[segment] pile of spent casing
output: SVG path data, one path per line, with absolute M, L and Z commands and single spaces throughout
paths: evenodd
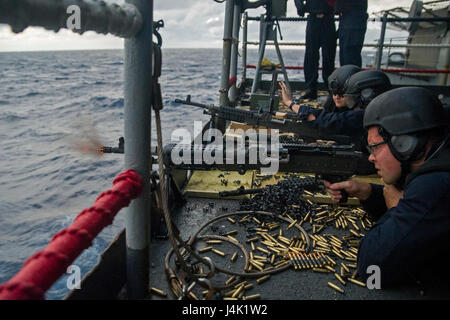
M 303 234 L 293 238 L 286 238 L 281 235 L 281 226 L 279 234 L 268 234 L 288 247 L 288 250 L 280 251 L 296 271 L 311 270 L 315 272 L 331 273 L 340 284 L 346 285 L 347 281 L 362 286 L 366 285 L 355 279 L 357 275 L 357 259 L 359 243 L 365 232 L 372 228 L 372 222 L 367 216 L 364 210 L 358 207 L 348 207 L 324 204 L 315 204 L 308 200 L 303 200 L 301 194 L 312 196 L 314 194 L 307 190 L 294 188 L 297 177 L 292 175 L 281 184 L 268 186 L 266 191 L 255 195 L 254 198 L 241 200 L 241 210 L 255 210 L 268 211 L 286 217 L 293 222 L 287 227 L 289 228 L 294 224 L 301 226 L 307 231 L 310 243 L 310 251 L 306 253 L 306 241 Z M 342 293 L 345 291 L 334 283 L 329 282 L 330 287 Z M 263 239 L 259 239 L 264 243 L 270 245 L 262 234 Z M 253 251 L 255 249 L 251 241 Z

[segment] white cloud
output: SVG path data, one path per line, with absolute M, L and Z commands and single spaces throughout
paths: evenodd
M 164 47 L 222 47 L 222 41 L 225 3 L 220 4 L 210 0 L 154 0 L 154 20 L 164 19 L 165 27 L 159 31 L 163 37 Z M 34 27 L 29 28 L 20 34 L 13 34 L 8 26 L 0 25 L 0 51 L 45 50 L 107 49 L 123 47 L 123 40 L 112 36 L 99 35 L 93 32 L 88 32 L 82 36 L 63 29 L 57 33 Z M 285 41 L 303 41 L 305 24 L 282 23 L 282 32 Z M 398 0 L 394 3 L 389 0 L 369 1 L 369 13 L 397 6 L 410 6 L 412 0 Z M 379 25 L 369 23 L 366 41 L 372 42 L 378 36 Z M 258 40 L 259 23 L 250 23 L 249 28 L 249 40 Z M 288 16 L 297 16 L 293 0 L 288 0 Z M 257 16 L 262 13 L 263 8 L 249 10 L 250 16 Z M 124 3 L 124 0 L 116 0 L 112 2 Z

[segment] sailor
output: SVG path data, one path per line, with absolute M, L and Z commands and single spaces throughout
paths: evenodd
M 326 111 L 335 112 L 340 112 L 348 110 L 344 97 L 344 87 L 347 80 L 354 74 L 362 70 L 354 65 L 345 65 L 341 67 L 333 71 L 333 72 L 328 78 L 328 85 L 329 93 L 323 107 Z
M 345 111 L 341 112 L 329 112 L 323 109 L 314 108 L 309 106 L 304 106 L 291 102 L 289 106 L 291 110 L 299 114 L 300 119 L 306 120 L 314 127 L 333 134 L 347 135 L 355 138 L 355 142 L 357 149 L 363 149 L 365 144 L 365 131 L 363 127 L 363 122 L 364 110 L 371 100 L 380 94 L 391 89 L 391 83 L 386 74 L 378 70 L 364 70 L 356 73 L 346 80 L 343 90 L 345 91 L 344 96 L 346 107 Z M 289 102 L 283 96 L 286 91 L 284 84 L 280 83 L 282 89 L 282 99 L 284 103 Z
M 340 65 L 354 64 L 360 67 L 362 66 L 362 62 L 361 53 L 364 42 L 365 35 L 367 27 L 367 22 L 368 16 L 367 12 L 368 0 L 336 0 L 335 5 L 335 13 L 339 15 L 339 25 L 338 29 L 339 45 L 339 51 Z
M 295 0 L 298 15 L 302 17 L 309 12 L 307 19 L 305 52 L 304 61 L 304 73 L 307 89 L 300 99 L 317 99 L 317 87 L 319 60 L 319 51 L 321 48 L 322 56 L 322 76 L 324 83 L 334 70 L 337 37 L 334 19 L 333 6 L 329 4 L 327 0 Z
M 450 258 L 450 151 L 447 116 L 441 103 L 433 94 L 426 89 L 418 87 L 403 87 L 386 92 L 378 96 L 370 102 L 364 115 L 364 128 L 368 130 L 368 149 L 370 153 L 369 161 L 374 163 L 377 173 L 381 176 L 384 186 L 353 180 L 332 184 L 324 182 L 333 201 L 340 201 L 342 188 L 351 196 L 359 198 L 366 212 L 377 222 L 366 234 L 360 243 L 357 263 L 359 275 L 368 277 L 367 271 L 369 266 L 379 266 L 381 287 L 400 282 L 418 281 L 423 282 L 430 274 L 423 273 L 431 266 L 436 267 L 433 273 Z

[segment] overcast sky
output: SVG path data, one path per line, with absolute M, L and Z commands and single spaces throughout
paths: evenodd
M 222 47 L 224 10 L 225 4 L 220 4 L 210 0 L 154 0 L 154 20 L 164 19 L 165 27 L 160 31 L 164 40 L 164 48 L 177 48 Z M 67 30 L 62 30 L 57 33 L 36 27 L 31 27 L 19 34 L 12 33 L 8 25 L 0 25 L 0 51 L 25 51 L 48 50 L 73 50 L 96 49 L 118 49 L 123 48 L 123 40 L 112 36 L 99 35 L 93 32 L 87 32 L 82 36 Z M 281 29 L 284 41 L 304 41 L 304 34 L 305 24 L 291 23 L 281 23 Z M 394 1 L 390 0 L 369 0 L 369 13 L 391 8 L 395 6 L 410 6 L 413 0 L 398 0 Z M 379 34 L 379 23 L 369 23 L 366 38 L 366 43 L 375 41 Z M 258 22 L 249 22 L 249 40 L 257 40 Z M 288 0 L 288 9 L 287 16 L 297 16 L 293 0 Z M 264 9 L 249 9 L 249 16 L 258 16 Z M 125 2 L 120 0 L 109 0 L 109 2 Z

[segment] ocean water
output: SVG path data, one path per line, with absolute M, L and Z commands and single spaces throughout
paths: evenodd
M 84 208 L 90 207 L 100 193 L 111 187 L 114 177 L 125 169 L 122 155 L 113 154 L 98 156 L 82 151 L 99 144 L 116 147 L 119 137 L 123 136 L 124 121 L 123 76 L 123 51 L 119 50 L 96 51 L 0 53 L 0 269 L 0 283 L 6 282 L 19 271 L 23 264 L 31 255 L 45 247 L 56 232 L 67 227 Z M 164 108 L 162 112 L 162 122 L 164 141 L 169 142 L 172 131 L 178 128 L 185 128 L 193 132 L 193 120 L 207 121 L 208 117 L 199 108 L 175 104 L 174 100 L 192 94 L 192 100 L 204 103 L 218 103 L 222 49 L 165 49 L 163 53 L 162 85 Z M 123 210 L 117 215 L 113 224 L 100 233 L 93 243 L 74 263 L 81 268 L 82 276 L 98 262 L 99 255 L 124 226 L 125 219 Z M 65 274 L 47 292 L 46 299 L 60 299 L 68 292 Z M 302 65 L 303 50 L 283 50 L 283 57 L 286 65 Z M 303 71 L 289 71 L 289 79 L 303 79 Z M 256 50 L 250 50 L 248 63 L 256 64 Z M 266 56 L 273 61 L 277 61 L 274 50 L 267 50 Z M 152 144 L 156 143 L 155 126 L 152 124 Z M 254 71 L 250 69 L 247 76 L 252 77 Z

